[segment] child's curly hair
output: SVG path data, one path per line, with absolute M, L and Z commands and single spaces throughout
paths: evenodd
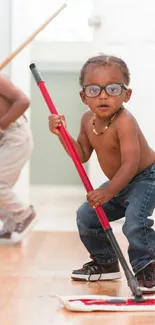
M 119 67 L 126 81 L 126 84 L 129 85 L 130 81 L 130 73 L 128 68 L 125 62 L 121 59 L 115 56 L 113 56 L 101 54 L 102 55 L 95 56 L 88 59 L 85 63 L 81 70 L 79 80 L 81 86 L 83 86 L 84 77 L 88 66 L 91 64 L 95 65 L 96 66 L 110 66 L 114 65 Z

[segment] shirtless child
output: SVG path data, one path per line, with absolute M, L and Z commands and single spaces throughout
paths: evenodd
M 0 238 L 0 243 L 19 242 L 30 228 L 31 227 L 35 217 L 35 213 L 32 207 L 25 204 L 19 200 L 12 189 L 16 182 L 24 165 L 29 160 L 33 147 L 33 143 L 31 131 L 28 125 L 26 117 L 23 114 L 28 108 L 30 104 L 29 100 L 25 94 L 8 80 L 6 77 L 1 75 L 0 78 L 0 219 L 1 223 Z M 1 227 L 3 222 L 3 228 Z
M 123 227 L 123 233 L 127 237 L 129 245 L 128 252 L 131 265 L 142 289 L 144 287 L 150 290 L 155 290 L 155 231 L 151 228 L 154 222 L 149 218 L 152 214 L 155 207 L 155 153 L 149 146 L 137 122 L 134 117 L 123 105 L 130 100 L 132 91 L 129 87 L 130 75 L 127 65 L 124 61 L 116 57 L 105 55 L 100 55 L 89 59 L 84 65 L 81 71 L 80 80 L 81 90 L 80 95 L 83 103 L 90 108 L 83 115 L 81 121 L 81 128 L 77 141 L 70 137 L 79 155 L 81 162 L 84 163 L 88 161 L 94 149 L 95 151 L 101 168 L 109 180 L 96 189 L 87 194 L 87 201 L 77 210 L 77 224 L 81 240 L 88 251 L 92 260 L 84 265 L 81 269 L 72 271 L 72 280 L 91 280 L 92 275 L 97 280 L 113 280 L 120 277 L 120 271 L 118 261 L 115 253 L 110 243 L 105 234 L 94 209 L 101 204 L 110 222 L 125 217 L 125 221 Z M 65 118 L 61 115 L 51 115 L 49 118 L 49 127 L 52 133 L 56 134 L 64 146 L 62 138 L 57 128 L 62 122 L 66 128 Z

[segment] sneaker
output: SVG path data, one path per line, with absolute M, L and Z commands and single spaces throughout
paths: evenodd
M 155 262 L 152 262 L 143 269 L 135 274 L 136 279 L 137 278 L 139 285 L 140 288 L 143 293 L 154 293 L 155 291 Z
M 90 281 L 109 280 L 113 280 L 121 278 L 121 275 L 118 262 L 110 264 L 98 264 L 93 260 L 83 265 L 83 268 L 76 270 L 73 271 L 72 274 L 71 278 L 76 281 Z
M 6 244 L 11 244 L 12 243 L 11 234 L 12 233 L 5 231 L 4 229 L 0 231 L 0 245 L 3 244 L 3 245 Z
M 36 214 L 32 206 L 30 206 L 30 213 L 28 217 L 24 220 L 21 222 L 17 223 L 15 229 L 12 233 L 11 236 L 12 242 L 16 242 L 15 243 L 22 241 L 25 236 L 30 230 L 34 225 L 34 224 L 36 221 Z
M 14 220 L 13 221 L 13 217 L 12 213 L 6 210 L 2 209 L 0 209 L 0 234 L 2 230 L 7 233 L 12 233 L 12 232 L 15 228 L 16 224 Z

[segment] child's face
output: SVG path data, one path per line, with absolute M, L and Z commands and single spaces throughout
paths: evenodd
M 95 97 L 88 97 L 86 91 L 80 91 L 80 95 L 84 103 L 89 106 L 90 109 L 100 117 L 107 117 L 107 118 L 119 110 L 123 103 L 123 102 L 127 102 L 130 98 L 131 94 L 131 89 L 125 89 L 122 85 L 121 90 L 121 94 L 114 96 L 110 95 L 106 93 L 105 88 Z M 94 85 L 105 86 L 111 84 L 125 84 L 126 81 L 121 70 L 117 66 L 111 65 L 113 66 L 103 66 L 97 67 L 98 66 L 89 65 L 85 73 L 84 79 L 83 86 L 90 85 Z M 116 87 L 109 87 L 110 92 L 119 93 L 117 88 L 121 87 L 116 85 Z M 97 88 L 93 86 L 92 92 L 95 93 Z

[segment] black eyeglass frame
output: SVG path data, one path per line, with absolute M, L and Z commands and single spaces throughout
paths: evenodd
M 105 90 L 106 94 L 108 94 L 108 96 L 116 97 L 121 95 L 123 91 L 123 89 L 127 90 L 128 89 L 126 85 L 123 83 L 113 82 L 115 83 L 110 83 L 106 85 L 102 86 L 104 85 L 93 84 L 89 84 L 85 85 L 82 87 L 82 91 L 84 92 L 87 97 L 92 98 L 99 96 L 101 94 L 102 90 Z M 120 85 L 121 87 L 121 91 L 119 95 L 111 95 L 107 92 L 106 88 L 110 85 Z M 89 86 L 98 86 L 100 88 L 100 92 L 97 95 L 93 96 L 88 96 L 85 91 L 85 89 Z

